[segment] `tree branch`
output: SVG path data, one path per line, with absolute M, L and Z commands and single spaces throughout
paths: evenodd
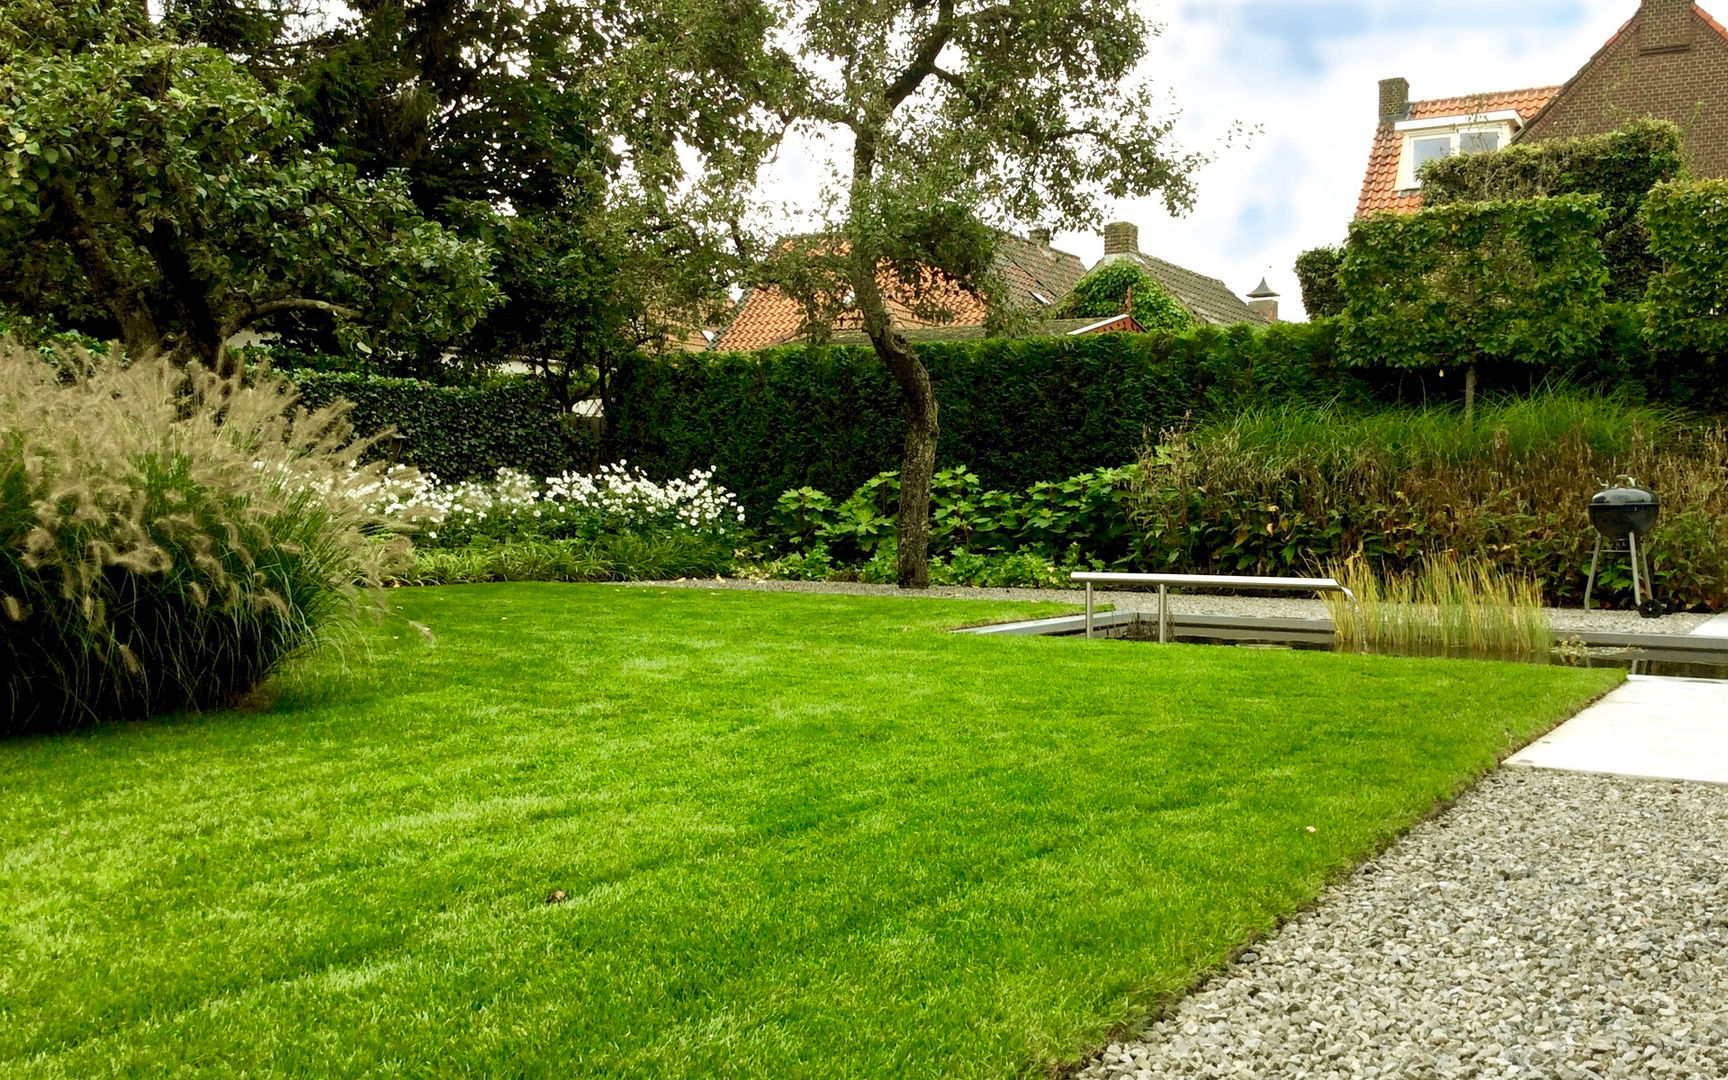
M 250 305 L 246 311 L 230 319 L 224 324 L 222 336 L 224 342 L 248 326 L 265 317 L 287 311 L 321 311 L 341 318 L 358 319 L 363 315 L 359 310 L 336 304 L 308 298 L 287 298 Z
M 940 0 L 937 19 L 929 35 L 915 52 L 912 60 L 904 71 L 885 89 L 884 98 L 890 114 L 921 85 L 924 79 L 934 73 L 938 56 L 950 40 L 954 29 L 953 0 Z

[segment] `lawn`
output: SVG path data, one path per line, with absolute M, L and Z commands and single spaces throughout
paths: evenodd
M 1608 689 L 1617 674 L 1504 664 L 942 634 L 941 628 L 1028 614 L 1028 605 L 557 585 L 492 585 L 392 592 L 395 615 L 304 670 L 268 706 L 0 743 L 0 1074 L 10 1077 L 161 1075 L 692 1077 L 1002 1077 L 1069 1059 L 1181 988 L 1518 745 Z M 432 627 L 430 646 L 405 619 Z

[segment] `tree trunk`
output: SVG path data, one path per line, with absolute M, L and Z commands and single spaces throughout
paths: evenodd
M 123 277 L 97 228 L 69 184 L 62 181 L 50 185 L 48 191 L 56 211 L 66 219 L 66 227 L 72 238 L 70 246 L 93 295 L 99 298 L 116 320 L 128 355 L 137 361 L 160 354 L 163 346 L 161 333 L 137 285 Z
M 938 404 L 930 374 L 907 339 L 892 327 L 872 273 L 864 275 L 854 267 L 855 290 L 866 331 L 876 353 L 900 387 L 906 428 L 902 448 L 897 525 L 897 584 L 904 589 L 928 588 L 928 553 L 931 489 L 939 431 Z
M 1475 363 L 1467 364 L 1465 376 L 1465 400 L 1464 417 L 1467 422 L 1473 418 L 1477 384 L 1477 368 Z
M 929 374 L 910 342 L 894 328 L 877 280 L 879 253 L 856 235 L 848 239 L 847 263 L 854 297 L 865 331 L 877 355 L 900 388 L 906 428 L 902 450 L 897 527 L 897 585 L 904 590 L 929 588 L 928 557 L 931 487 L 939 430 L 937 401 Z M 858 130 L 855 141 L 851 198 L 853 214 L 860 214 L 869 204 L 869 186 L 875 166 L 875 131 Z
M 894 333 L 891 347 L 902 353 L 890 366 L 901 386 L 906 427 L 902 450 L 897 527 L 897 584 L 904 589 L 921 589 L 929 587 L 928 560 L 931 490 L 939 431 L 938 405 L 928 371 L 901 335 Z M 883 357 L 883 347 L 877 344 L 878 357 Z

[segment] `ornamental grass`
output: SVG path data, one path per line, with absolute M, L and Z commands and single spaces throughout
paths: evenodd
M 255 687 L 289 658 L 316 645 L 356 609 L 360 589 L 404 557 L 407 546 L 369 503 L 382 482 L 378 466 L 360 463 L 367 444 L 353 440 L 341 405 L 311 411 L 296 406 L 293 388 L 265 374 L 245 383 L 155 360 L 127 364 L 118 353 L 103 357 L 81 354 L 55 366 L 16 344 L 0 342 L 0 637 L 0 732 L 45 731 L 228 703 Z
M 1336 593 L 1325 596 L 1340 648 L 1352 651 L 1529 659 L 1545 656 L 1554 648 L 1554 635 L 1542 605 L 1542 589 L 1531 579 L 1503 574 L 1487 563 L 1446 553 L 1426 559 L 1414 573 L 1385 577 L 1379 575 L 1358 555 L 1333 568 L 1331 575 L 1353 591 L 1354 601 Z

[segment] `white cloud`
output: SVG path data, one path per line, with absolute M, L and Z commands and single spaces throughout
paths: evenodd
M 1377 83 L 1383 77 L 1406 76 L 1416 99 L 1557 84 L 1569 79 L 1639 6 L 1633 0 L 1139 0 L 1149 17 L 1165 25 L 1164 35 L 1153 42 L 1144 73 L 1171 92 L 1184 113 L 1176 133 L 1185 147 L 1217 150 L 1217 159 L 1200 174 L 1198 206 L 1186 217 L 1171 219 L 1157 198 L 1123 203 L 1113 216 L 1139 223 L 1142 250 L 1221 279 L 1243 294 L 1265 276 L 1279 293 L 1285 316 L 1300 316 L 1300 295 L 1291 266 L 1300 251 L 1342 239 L 1355 207 L 1376 121 Z M 807 150 L 788 145 L 780 167 L 765 177 L 764 193 L 779 220 L 793 224 L 780 205 L 814 206 L 826 168 L 809 164 Z M 1057 245 L 1093 263 L 1103 250 L 1097 235 L 1057 236 Z M 1262 129 L 1248 147 L 1221 145 L 1235 122 Z

